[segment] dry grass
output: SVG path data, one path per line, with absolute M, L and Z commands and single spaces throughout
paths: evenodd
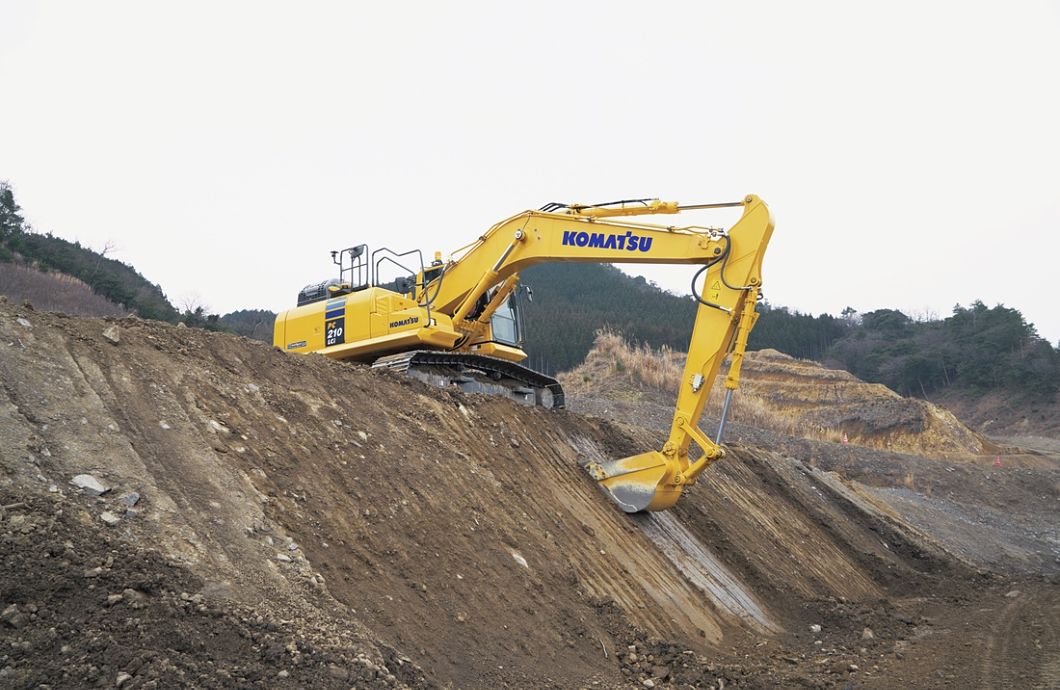
M 646 344 L 630 343 L 620 334 L 610 330 L 601 330 L 596 333 L 594 346 L 583 364 L 563 377 L 564 386 L 572 393 L 590 393 L 604 381 L 625 383 L 634 388 L 647 388 L 667 396 L 673 396 L 681 384 L 686 354 L 664 346 L 658 350 Z M 755 391 L 752 386 L 751 390 L 743 389 L 735 396 L 729 413 L 732 420 L 789 435 L 838 442 L 842 439 L 842 430 L 806 424 L 797 408 L 778 404 Z M 719 416 L 724 395 L 723 386 L 725 368 L 723 368 L 706 409 L 708 415 Z M 777 373 L 776 368 L 766 361 L 765 368 L 772 373 Z M 611 390 L 610 395 L 625 398 L 621 391 Z
M 795 359 L 776 351 L 767 350 L 748 353 L 743 365 L 741 388 L 732 401 L 730 420 L 795 437 L 841 443 L 845 435 L 851 444 L 943 456 L 981 452 L 981 440 L 946 411 L 919 400 L 905 399 L 881 385 L 864 383 L 847 372 L 827 369 L 814 362 Z M 683 384 L 685 353 L 627 342 L 618 332 L 599 330 L 594 345 L 583 364 L 560 378 L 570 394 L 633 402 L 645 396 L 667 406 Z M 724 396 L 724 378 L 728 365 L 723 365 L 704 412 L 718 418 Z
M 97 316 L 124 316 L 129 311 L 93 292 L 87 284 L 73 277 L 59 273 L 45 273 L 25 266 L 9 263 L 0 263 L 0 294 L 5 295 L 17 304 L 28 300 L 35 308 L 46 311 L 54 311 L 72 315 Z
M 597 365 L 590 368 L 597 368 L 604 363 L 609 371 L 622 375 L 631 382 L 637 382 L 658 390 L 676 390 L 680 381 L 684 360 L 683 354 L 677 355 L 668 347 L 664 346 L 660 350 L 656 350 L 645 344 L 638 345 L 629 343 L 619 334 L 609 330 L 598 330 L 594 345 L 586 361 L 586 365 Z
M 734 396 L 730 411 L 730 420 L 739 422 L 791 436 L 831 442 L 842 442 L 843 433 L 841 430 L 822 426 L 807 425 L 800 415 L 795 414 L 791 409 L 779 408 L 774 406 L 766 400 L 748 391 L 741 390 Z M 723 395 L 713 395 L 707 407 L 707 413 L 716 416 L 720 415 Z M 721 389 L 719 376 L 719 385 L 717 390 Z

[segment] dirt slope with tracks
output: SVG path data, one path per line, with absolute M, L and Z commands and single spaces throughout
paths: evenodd
M 947 632 L 989 601 L 1036 601 L 1011 615 L 1046 620 L 1056 592 L 1047 582 L 1024 579 L 1015 598 L 1004 597 L 1013 585 L 903 519 L 862 484 L 776 452 L 741 444 L 668 514 L 630 517 L 618 512 L 578 468 L 579 459 L 639 452 L 657 443 L 658 429 L 518 406 L 510 401 L 439 390 L 389 374 L 311 357 L 292 357 L 243 338 L 134 320 L 75 319 L 0 303 L 0 498 L 3 508 L 0 586 L 0 674 L 6 687 L 117 685 L 124 687 L 665 687 L 888 687 L 897 676 L 916 688 L 1003 678 L 972 667 L 944 668 L 933 645 L 967 649 Z M 1023 666 L 1032 688 L 1051 672 L 1029 655 L 1056 660 L 1056 637 L 1012 638 L 988 652 Z

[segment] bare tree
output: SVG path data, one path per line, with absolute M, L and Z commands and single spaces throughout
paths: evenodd
M 196 314 L 203 314 L 209 312 L 210 308 L 205 302 L 203 298 L 197 293 L 187 293 L 180 298 L 178 304 L 185 313 Z
M 103 263 L 108 255 L 116 251 L 117 247 L 116 243 L 108 239 L 104 244 L 103 248 L 99 250 L 93 250 L 98 256 L 91 271 L 86 278 L 86 282 L 92 282 L 95 278 L 102 267 Z

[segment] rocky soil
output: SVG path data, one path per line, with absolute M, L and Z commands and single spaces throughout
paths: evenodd
M 1058 588 L 1040 572 L 1015 572 L 977 559 L 914 523 L 873 492 L 883 488 L 821 454 L 814 462 L 752 443 L 739 444 L 668 514 L 630 517 L 616 511 L 577 466 L 585 457 L 634 453 L 656 444 L 660 430 L 431 388 L 390 374 L 311 357 L 291 357 L 247 339 L 135 320 L 75 319 L 0 303 L 0 675 L 3 687 L 452 687 L 727 688 L 1056 687 L 1059 672 Z M 1058 487 L 1037 485 L 1042 494 L 1055 501 Z
M 79 501 L 58 491 L 47 497 L 1 492 L 6 512 L 0 539 L 4 577 L 0 591 L 5 608 L 0 614 L 4 646 L 0 659 L 3 687 L 244 687 L 277 686 L 343 688 L 356 687 L 434 687 L 409 660 L 338 625 L 320 627 L 268 605 L 250 606 L 237 603 L 224 590 L 139 543 L 127 541 L 112 529 L 101 527 L 95 513 L 99 507 L 116 507 L 120 516 L 122 501 Z

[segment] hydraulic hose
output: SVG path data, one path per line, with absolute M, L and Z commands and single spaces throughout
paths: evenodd
M 696 289 L 696 284 L 700 276 L 717 263 L 726 261 L 730 250 L 731 244 L 728 236 L 723 236 L 726 241 L 722 254 L 702 266 L 694 275 L 691 282 L 691 290 L 692 294 L 700 304 L 720 310 L 726 313 L 731 313 L 731 310 L 718 304 L 703 299 L 701 295 Z M 721 269 L 724 274 L 724 262 Z
M 692 293 L 698 302 L 706 306 L 718 309 L 727 313 L 732 313 L 729 309 L 720 305 L 704 300 L 700 294 L 696 291 L 696 283 L 700 275 L 719 262 L 721 262 L 721 267 L 719 273 L 722 283 L 728 288 L 732 290 L 745 291 L 750 290 L 752 286 L 745 286 L 737 287 L 730 284 L 725 277 L 725 270 L 730 253 L 731 247 L 731 240 L 728 235 L 721 235 L 725 241 L 725 245 L 721 255 L 701 267 L 695 274 L 692 279 L 691 285 Z

